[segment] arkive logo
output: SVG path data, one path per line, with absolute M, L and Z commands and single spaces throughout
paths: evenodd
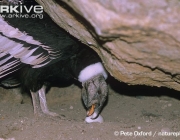
M 43 13 L 43 7 L 40 5 L 33 5 L 33 1 L 31 0 L 0 0 L 0 13 L 17 13 L 15 14 L 22 13 L 32 13 L 39 14 Z
M 33 6 L 34 5 L 29 6 L 23 5 L 0 5 L 0 13 L 30 13 L 32 12 L 38 14 L 43 13 L 43 7 L 41 5 L 37 5 Z

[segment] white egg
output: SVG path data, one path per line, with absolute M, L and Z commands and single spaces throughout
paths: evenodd
M 92 117 L 93 115 L 90 116 L 85 118 L 85 122 L 88 123 L 98 122 L 99 123 L 103 123 L 104 121 L 103 117 L 100 115 L 95 119 L 91 119 L 94 117 Z M 93 112 L 93 114 L 94 114 L 94 113 Z

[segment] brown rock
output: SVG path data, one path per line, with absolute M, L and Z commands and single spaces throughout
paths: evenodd
M 167 1 L 165 0 L 153 0 L 149 1 L 137 0 L 138 1 L 130 0 L 98 0 L 100 1 L 92 0 L 63 0 L 63 2 L 59 0 L 57 4 L 52 0 L 35 0 L 44 7 L 45 10 L 58 25 L 66 30 L 71 34 L 95 50 L 102 59 L 106 68 L 112 76 L 121 81 L 131 84 L 137 84 L 155 86 L 163 86 L 177 90 L 180 90 L 180 36 L 180 15 L 179 17 L 180 9 L 180 1 L 176 0 Z

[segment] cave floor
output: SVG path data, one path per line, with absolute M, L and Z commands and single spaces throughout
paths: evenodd
M 158 88 L 150 88 L 152 87 L 133 89 L 129 90 L 130 87 L 123 88 L 123 85 L 110 86 L 108 102 L 107 103 L 101 114 L 104 118 L 105 122 L 101 124 L 97 123 L 86 124 L 84 121 L 86 113 L 81 101 L 81 89 L 75 85 L 72 85 L 68 87 L 59 88 L 55 87 L 51 88 L 47 95 L 48 106 L 50 110 L 56 112 L 62 116 L 64 116 L 63 119 L 57 118 L 49 118 L 44 116 L 36 118 L 33 114 L 33 108 L 30 96 L 26 94 L 23 94 L 23 103 L 16 102 L 14 96 L 10 90 L 0 90 L 0 140 L 111 140 L 119 139 L 124 140 L 132 139 L 143 140 L 159 139 L 170 140 L 180 139 L 180 112 L 179 108 L 180 102 L 179 97 L 176 98 L 172 95 L 179 93 L 168 89 L 159 90 Z M 150 92 L 154 92 L 153 96 Z M 158 96 L 154 95 L 154 94 L 158 94 Z

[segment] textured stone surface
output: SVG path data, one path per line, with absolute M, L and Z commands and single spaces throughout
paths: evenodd
M 37 2 L 43 6 L 45 10 L 58 25 L 66 30 L 71 34 L 95 50 L 99 55 L 104 63 L 105 66 L 111 75 L 120 81 L 130 84 L 137 84 L 155 86 L 163 86 L 177 90 L 180 90 L 180 23 L 180 0 L 153 0 L 149 1 L 139 0 L 136 1 L 132 0 L 97 0 L 63 0 L 64 4 L 59 0 L 55 2 L 52 0 L 47 1 L 45 0 L 37 0 Z M 68 5 L 64 5 L 65 2 Z

